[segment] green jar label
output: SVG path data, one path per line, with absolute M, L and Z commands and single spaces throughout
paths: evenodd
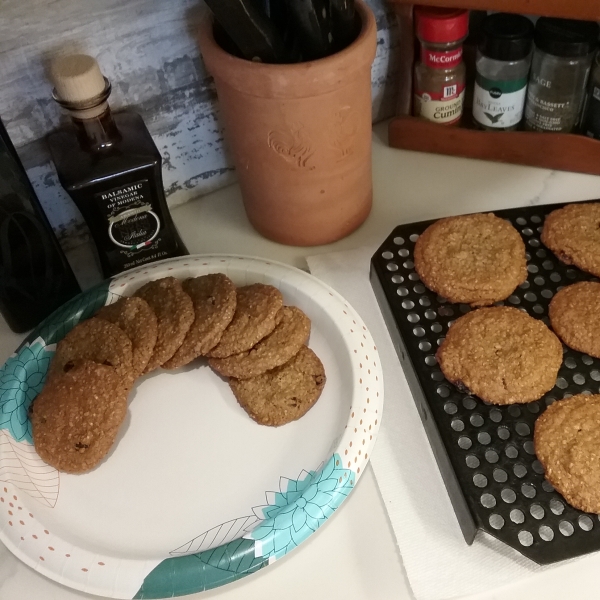
M 487 79 L 478 73 L 476 77 L 473 105 L 473 115 L 476 121 L 485 127 L 503 129 L 509 128 L 518 124 L 522 118 L 526 93 L 527 79 L 523 78 L 518 80 L 498 81 Z

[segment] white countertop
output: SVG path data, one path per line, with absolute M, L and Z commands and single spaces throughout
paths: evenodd
M 581 175 L 401 151 L 387 147 L 386 125 L 382 124 L 374 128 L 373 148 L 374 170 L 374 204 L 372 213 L 364 225 L 352 235 L 334 244 L 310 248 L 286 247 L 261 238 L 251 227 L 243 210 L 239 188 L 232 186 L 175 209 L 172 214 L 191 253 L 232 253 L 266 257 L 306 268 L 304 257 L 320 253 L 343 250 L 382 242 L 395 225 L 456 214 L 530 205 L 598 198 L 600 194 L 600 177 Z M 383 503 L 370 467 L 345 503 L 325 525 L 298 548 L 267 568 L 225 587 L 187 597 L 220 600 L 272 598 L 282 596 L 289 600 L 312 598 L 343 598 L 347 600 L 408 599 L 412 596 Z M 477 596 L 477 600 L 599 598 L 596 574 L 586 561 L 579 561 L 525 581 Z M 70 590 L 39 575 L 17 559 L 0 543 L 0 600 L 73 600 L 93 597 Z M 100 278 L 89 266 L 89 251 L 82 249 L 71 257 L 84 288 Z M 12 353 L 24 336 L 12 333 L 0 317 L 0 363 Z

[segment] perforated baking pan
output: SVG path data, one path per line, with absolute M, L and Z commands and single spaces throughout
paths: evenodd
M 416 239 L 434 220 L 397 226 L 373 257 L 371 263 L 371 282 L 403 368 L 466 541 L 472 543 L 478 530 L 486 531 L 539 564 L 547 564 L 600 550 L 600 517 L 573 509 L 544 477 L 543 467 L 534 455 L 533 432 L 535 420 L 552 402 L 575 394 L 600 392 L 600 360 L 564 347 L 563 363 L 554 388 L 538 401 L 522 405 L 494 406 L 461 391 L 445 380 L 434 356 L 452 322 L 471 309 L 465 304 L 451 304 L 425 287 L 414 270 L 413 252 Z M 496 304 L 518 307 L 548 324 L 548 306 L 552 297 L 561 287 L 583 280 L 598 280 L 576 268 L 562 263 L 539 240 L 546 214 L 564 205 L 545 205 L 493 212 L 512 223 L 522 235 L 527 250 L 528 278 L 506 301 Z

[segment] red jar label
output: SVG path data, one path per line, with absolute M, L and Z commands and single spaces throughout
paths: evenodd
M 462 113 L 464 98 L 464 84 L 453 84 L 445 87 L 441 93 L 426 92 L 421 90 L 415 90 L 414 106 L 416 115 L 433 122 L 448 125 L 454 124 L 460 120 Z
M 439 69 L 450 69 L 459 65 L 462 59 L 463 49 L 462 51 L 462 46 L 451 51 L 435 51 L 430 49 L 424 48 L 421 49 L 421 59 L 424 64 L 429 67 Z

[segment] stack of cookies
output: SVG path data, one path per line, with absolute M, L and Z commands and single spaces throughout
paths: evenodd
M 430 226 L 418 239 L 415 246 L 415 269 L 425 285 L 451 302 L 467 303 L 476 309 L 455 320 L 435 356 L 445 377 L 462 391 L 471 393 L 492 404 L 526 403 L 537 400 L 554 387 L 563 356 L 562 342 L 573 349 L 600 358 L 600 282 L 585 281 L 560 289 L 549 305 L 549 317 L 553 332 L 541 321 L 518 309 L 501 306 L 488 307 L 505 299 L 527 278 L 525 247 L 522 238 L 510 223 L 491 214 L 477 214 L 443 219 Z M 582 510 L 600 513 L 600 395 L 579 395 L 552 404 L 537 421 L 534 439 L 537 456 L 545 469 L 546 477 L 571 505 Z M 551 213 L 546 219 L 541 239 L 562 261 L 600 277 L 600 203 L 587 203 L 567 206 Z
M 175 369 L 188 364 L 200 357 L 207 357 L 210 365 L 217 373 L 227 378 L 236 398 L 252 419 L 263 425 L 279 426 L 302 417 L 318 400 L 326 380 L 323 365 L 307 344 L 310 333 L 310 320 L 299 308 L 283 305 L 282 295 L 275 287 L 258 283 L 238 288 L 224 274 L 210 274 L 182 281 L 169 277 L 147 283 L 131 297 L 123 298 L 99 310 L 95 316 L 78 324 L 58 344 L 44 388 L 35 400 L 30 411 L 35 448 L 42 459 L 60 471 L 79 473 L 93 469 L 111 449 L 126 414 L 128 394 L 137 378 L 158 368 Z

